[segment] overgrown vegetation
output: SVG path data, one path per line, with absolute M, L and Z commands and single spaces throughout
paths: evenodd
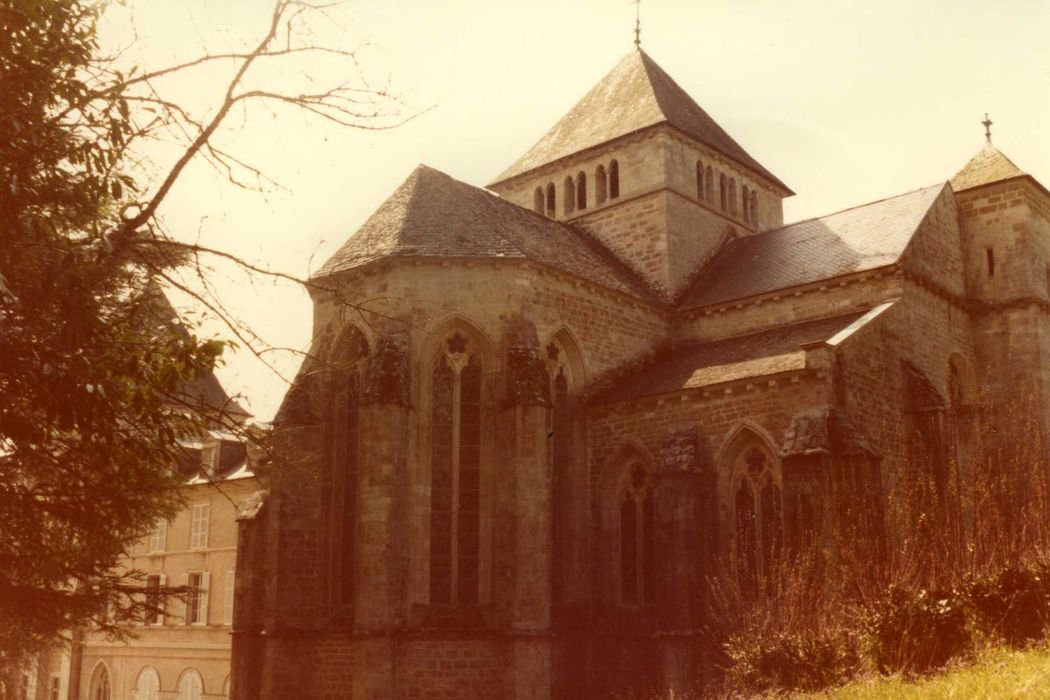
M 721 653 L 726 694 L 820 690 L 855 678 L 885 674 L 914 679 L 973 658 L 980 649 L 998 645 L 1020 649 L 1046 640 L 1050 615 L 1050 513 L 1046 498 L 1048 482 L 1037 412 L 1030 401 L 1021 400 L 1007 408 L 977 401 L 944 414 L 944 449 L 918 453 L 939 455 L 913 460 L 891 478 L 881 503 L 888 536 L 883 553 L 875 557 L 873 548 L 861 545 L 851 523 L 863 522 L 865 514 L 847 513 L 836 521 L 830 536 L 814 537 L 805 546 L 782 550 L 779 561 L 749 594 L 731 572 L 711 582 L 712 642 Z

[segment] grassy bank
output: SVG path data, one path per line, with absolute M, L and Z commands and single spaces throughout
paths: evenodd
M 917 700 L 1003 698 L 1050 699 L 1050 649 L 1042 647 L 1026 651 L 995 650 L 982 654 L 975 664 L 946 671 L 942 674 L 917 681 L 905 681 L 898 678 L 879 677 L 853 682 L 846 686 L 822 693 L 791 696 L 795 700 L 813 700 L 831 698 L 839 700 Z

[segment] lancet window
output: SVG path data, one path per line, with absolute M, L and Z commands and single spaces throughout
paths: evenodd
M 735 552 L 742 582 L 752 586 L 755 581 L 764 579 L 770 572 L 780 548 L 782 535 L 781 488 L 771 459 L 764 449 L 749 447 L 743 451 L 735 467 L 734 511 L 735 519 Z
M 555 602 L 560 600 L 564 584 L 567 559 L 568 519 L 568 493 L 573 461 L 574 431 L 574 411 L 570 394 L 570 372 L 566 351 L 558 341 L 552 341 L 547 348 L 547 367 L 552 403 L 550 433 L 552 442 L 550 453 L 552 472 L 552 581 Z
M 650 473 L 642 463 L 635 462 L 629 467 L 620 495 L 620 570 L 622 603 L 630 605 L 647 604 L 654 601 L 655 568 L 653 503 Z
M 356 555 L 356 530 L 359 511 L 358 491 L 360 475 L 360 414 L 363 377 L 369 353 L 369 346 L 362 333 L 355 328 L 350 328 L 345 335 L 335 358 L 335 368 L 341 389 L 337 392 L 333 415 L 337 424 L 333 434 L 337 440 L 335 472 L 333 476 L 334 565 L 336 601 L 345 605 L 352 604 L 354 595 Z
M 595 178 L 596 182 L 596 199 L 598 206 L 606 202 L 608 181 L 606 171 L 604 165 L 597 165 L 596 174 Z
M 435 359 L 431 374 L 432 387 L 430 589 L 430 602 L 436 604 L 474 605 L 479 601 L 481 423 L 482 367 L 479 353 L 470 340 L 457 332 L 445 339 Z
M 567 176 L 564 181 L 563 196 L 563 203 L 564 213 L 566 216 L 572 214 L 575 208 L 576 191 L 573 179 L 571 176 Z
M 554 183 L 549 183 L 546 187 L 546 215 L 551 218 L 555 218 L 556 208 L 556 189 Z
M 545 199 L 542 187 L 537 187 L 534 192 L 534 201 L 533 208 L 536 213 L 543 214 L 545 207 Z
M 609 198 L 614 199 L 618 198 L 620 193 L 620 186 L 618 161 L 614 159 L 610 162 L 609 171 Z
M 581 171 L 578 174 L 576 180 L 576 205 L 577 209 L 582 210 L 587 209 L 587 185 L 585 173 Z

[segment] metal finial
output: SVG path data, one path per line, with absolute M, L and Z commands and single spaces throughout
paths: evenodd
M 634 42 L 635 46 L 640 48 L 641 41 L 640 38 L 641 29 L 640 26 L 640 4 L 641 0 L 633 0 L 633 3 L 636 7 L 636 15 L 635 38 Z
M 987 113 L 986 112 L 984 121 L 980 123 L 985 126 L 985 134 L 987 143 L 991 143 L 991 126 L 995 123 L 991 121 Z

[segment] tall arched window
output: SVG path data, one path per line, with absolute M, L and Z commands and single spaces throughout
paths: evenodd
M 178 700 L 200 700 L 203 693 L 203 684 L 199 673 L 194 669 L 189 669 L 184 671 L 177 685 L 178 696 Z
M 757 228 L 758 224 L 758 199 L 756 191 L 752 189 L 748 202 L 750 223 Z
M 606 171 L 604 165 L 598 165 L 596 171 L 596 200 L 598 205 L 602 204 L 606 201 L 607 195 L 607 184 L 608 186 Z
M 655 575 L 653 504 L 649 471 L 639 461 L 629 467 L 620 495 L 620 568 L 622 601 L 626 604 L 647 604 L 653 602 Z
M 578 210 L 585 210 L 587 207 L 587 190 L 586 177 L 585 173 L 582 171 L 578 173 L 576 180 L 576 186 L 577 190 L 576 195 L 576 205 Z
M 562 600 L 569 553 L 568 549 L 569 529 L 568 517 L 570 481 L 573 467 L 575 422 L 573 400 L 570 394 L 572 377 L 568 354 L 562 343 L 556 339 L 547 346 L 547 367 L 552 400 L 551 423 L 549 431 L 552 442 L 550 453 L 552 472 L 552 579 L 553 599 L 556 603 Z
M 136 683 L 135 700 L 158 700 L 160 688 L 160 681 L 156 670 L 151 667 L 145 667 L 140 673 Z
M 336 350 L 333 364 L 337 383 L 342 389 L 336 393 L 336 402 L 331 413 L 335 424 L 333 432 L 335 465 L 332 481 L 333 531 L 333 588 L 336 604 L 352 605 L 355 590 L 356 534 L 359 509 L 360 415 L 360 404 L 363 376 L 369 352 L 368 343 L 359 329 L 350 327 L 344 333 Z
M 614 159 L 610 162 L 609 173 L 609 199 L 615 199 L 619 197 L 620 191 L 619 170 L 618 161 Z
M 705 169 L 703 164 L 699 161 L 696 162 L 696 176 L 697 200 L 704 200 L 706 188 L 705 185 Z
M 563 194 L 563 203 L 564 213 L 566 216 L 572 214 L 575 209 L 575 204 L 576 192 L 574 182 L 572 176 L 567 176 L 564 181 Z
M 745 223 L 750 223 L 749 189 L 746 185 L 742 185 L 742 213 Z
M 730 178 L 728 182 L 729 212 L 735 216 L 738 214 L 737 197 L 737 186 L 735 178 Z
M 726 178 L 724 174 L 719 174 L 720 194 L 720 210 L 724 212 L 727 210 L 728 204 L 728 191 Z
M 782 537 L 781 489 L 778 475 L 772 460 L 767 451 L 757 446 L 749 446 L 741 452 L 734 467 L 734 488 L 735 550 L 742 581 L 749 586 L 769 574 L 778 554 Z
M 704 197 L 706 201 L 711 202 L 713 201 L 713 172 L 712 168 L 709 164 L 705 170 L 705 188 Z
M 111 700 L 111 684 L 108 670 L 104 664 L 100 663 L 96 669 L 91 685 L 90 696 L 90 700 Z
M 431 522 L 430 561 L 430 603 L 473 605 L 479 601 L 480 509 L 480 469 L 482 368 L 478 351 L 466 337 L 457 332 L 445 339 L 436 357 L 432 371 Z
M 546 215 L 551 218 L 554 218 L 556 214 L 556 189 L 554 183 L 549 183 L 546 187 Z
M 541 187 L 537 187 L 534 192 L 534 201 L 533 208 L 536 213 L 543 214 L 545 207 L 545 202 L 543 190 Z

